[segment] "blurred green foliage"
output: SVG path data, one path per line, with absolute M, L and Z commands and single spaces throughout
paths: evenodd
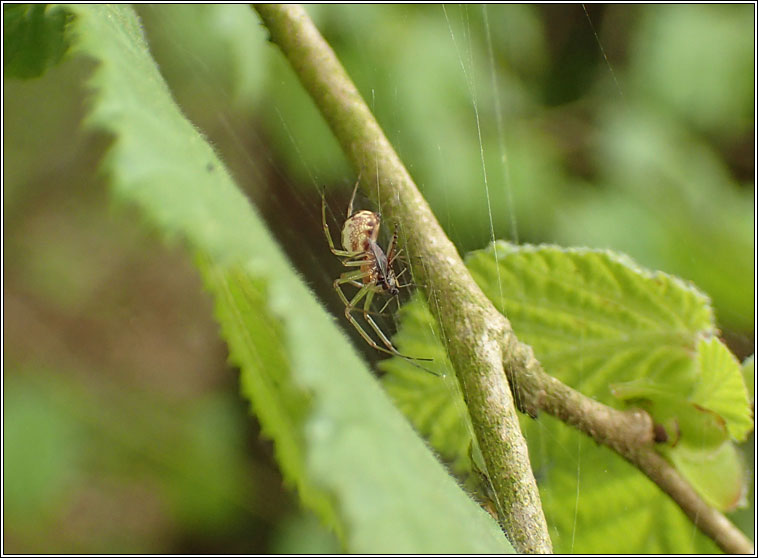
M 30 78 L 39 77 L 46 69 L 58 63 L 68 48 L 68 43 L 64 31 L 68 16 L 65 11 L 49 9 L 45 4 L 3 4 L 3 13 L 4 38 L 3 45 L 3 77 L 22 78 Z
M 750 334 L 753 322 L 753 59 L 752 6 L 590 6 L 587 14 L 578 6 L 542 7 L 517 5 L 477 7 L 359 6 L 308 6 L 315 21 L 341 59 L 448 232 L 464 251 L 482 247 L 492 238 L 601 247 L 627 252 L 645 265 L 692 280 L 713 298 L 722 328 L 740 335 Z M 350 180 L 344 158 L 324 122 L 276 48 L 263 48 L 239 22 L 255 17 L 240 6 L 184 8 L 147 7 L 142 11 L 150 37 L 156 36 L 155 53 L 183 107 L 218 143 L 233 166 L 243 150 L 239 175 L 266 172 L 286 175 L 303 194 L 327 183 L 346 188 Z M 235 127 L 231 111 L 256 130 Z
M 307 8 L 353 78 L 446 229 L 463 252 L 483 246 L 492 238 L 613 248 L 628 253 L 645 266 L 670 272 L 692 281 L 712 297 L 718 321 L 733 351 L 743 358 L 754 352 L 754 5 L 587 5 L 523 6 L 328 5 Z M 4 80 L 4 352 L 5 550 L 11 552 L 252 552 L 328 549 L 332 540 L 296 513 L 272 463 L 270 451 L 248 419 L 211 319 L 211 306 L 185 256 L 144 234 L 131 213 L 110 208 L 96 168 L 107 141 L 80 132 L 89 64 L 74 57 L 32 81 Z M 138 6 L 154 56 L 182 109 L 209 138 L 262 211 L 299 269 L 338 311 L 330 285 L 335 273 L 321 233 L 318 196 L 322 184 L 342 189 L 340 209 L 354 179 L 330 132 L 247 6 Z M 37 59 L 43 71 L 64 47 L 55 29 Z M 3 43 L 7 52 L 31 53 L 20 44 Z M 23 75 L 4 59 L 4 76 Z M 4 5 L 5 25 L 13 19 Z

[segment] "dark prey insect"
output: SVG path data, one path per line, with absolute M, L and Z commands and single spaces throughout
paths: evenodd
M 333 283 L 334 288 L 345 306 L 345 316 L 369 345 L 377 350 L 407 359 L 418 360 L 432 360 L 412 357 L 399 353 L 371 316 L 371 306 L 375 293 L 396 297 L 399 293 L 399 288 L 407 286 L 398 284 L 399 275 L 394 274 L 393 263 L 400 253 L 397 249 L 398 232 L 396 227 L 386 252 L 378 245 L 378 238 L 381 222 L 381 214 L 366 210 L 359 210 L 353 213 L 353 204 L 359 183 L 356 184 L 346 211 L 346 219 L 342 228 L 342 251 L 335 248 L 326 219 L 326 210 L 325 201 L 322 194 L 322 224 L 331 252 L 341 258 L 343 266 L 357 268 L 343 273 Z M 385 346 L 380 346 L 365 330 L 352 314 L 361 300 L 363 318 Z M 349 301 L 343 290 L 343 285 L 349 285 L 359 288 L 358 292 Z

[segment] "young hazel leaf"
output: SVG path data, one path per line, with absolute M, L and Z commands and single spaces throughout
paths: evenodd
M 730 511 L 746 505 L 746 492 L 744 468 L 740 454 L 733 443 L 726 441 L 714 450 L 702 449 L 682 446 L 662 452 L 674 463 L 677 468 L 700 493 L 709 504 L 721 510 Z
M 730 436 L 737 441 L 744 441 L 753 428 L 753 421 L 747 389 L 742 375 L 739 362 L 723 343 L 716 338 L 700 339 L 698 346 L 697 366 L 699 370 L 699 379 L 690 398 L 694 403 L 716 413 L 725 419 Z
M 624 407 L 626 402 L 647 408 L 678 439 L 662 449 L 713 505 L 733 505 L 743 484 L 743 469 L 733 458 L 730 436 L 740 438 L 753 426 L 739 367 L 717 338 L 713 315 L 707 297 L 692 286 L 670 275 L 643 270 L 628 258 L 610 252 L 584 249 L 564 249 L 553 246 L 516 246 L 499 241 L 487 249 L 469 254 L 466 264 L 483 291 L 509 319 L 519 340 L 531 345 L 546 371 L 588 396 L 615 407 Z M 548 415 L 535 421 L 524 417 L 522 421 L 556 552 L 714 552 L 714 543 L 696 531 L 678 507 L 650 481 L 620 457 Z M 454 414 L 461 402 L 434 403 L 437 415 L 432 413 L 432 402 L 454 389 L 439 387 L 444 378 L 421 379 L 420 374 L 398 358 L 383 366 L 389 373 L 383 381 L 417 427 L 449 461 L 468 462 L 454 448 L 467 448 L 470 429 L 458 423 L 443 429 L 445 414 Z M 437 354 L 442 337 L 430 331 L 424 309 L 406 307 L 396 343 L 414 342 L 420 354 Z M 706 481 L 694 465 L 698 460 L 710 473 L 731 475 L 723 488 Z
M 673 403 L 694 408 L 694 414 L 702 415 L 702 408 L 718 416 L 714 424 L 724 424 L 732 438 L 742 441 L 752 428 L 752 416 L 738 362 L 717 338 L 713 315 L 707 297 L 692 286 L 670 275 L 643 270 L 629 259 L 605 251 L 526 246 L 517 248 L 505 243 L 497 243 L 492 250 L 471 253 L 467 261 L 473 275 L 488 296 L 511 321 L 519 339 L 531 345 L 544 368 L 569 385 L 610 405 L 616 405 L 615 397 L 642 399 L 668 407 Z M 624 386 L 636 386 L 637 393 L 624 397 Z M 657 419 L 658 408 L 652 408 L 653 419 Z M 670 413 L 663 409 L 661 419 Z

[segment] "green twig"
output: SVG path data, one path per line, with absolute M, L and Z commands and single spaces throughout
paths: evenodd
M 732 554 L 754 554 L 754 547 L 751 541 L 720 512 L 706 503 L 679 473 L 655 448 L 653 422 L 649 414 L 641 410 L 621 411 L 602 404 L 574 390 L 543 371 L 529 347 L 520 343 L 512 336 L 509 348 L 504 348 L 504 361 L 519 409 L 533 417 L 542 410 L 583 432 L 599 443 L 608 446 L 636 467 L 661 488 L 685 513 L 700 530 L 714 541 L 724 552 Z
M 497 312 L 471 278 L 454 246 L 448 239 L 378 124 L 334 54 L 302 9 L 295 5 L 257 5 L 256 8 L 270 32 L 272 40 L 280 47 L 329 124 L 347 156 L 369 186 L 368 191 L 380 198 L 384 217 L 402 224 L 407 237 L 406 248 L 424 263 L 413 270 L 434 297 L 432 307 L 448 342 L 449 352 L 464 393 L 474 428 L 501 510 L 501 522 L 507 535 L 519 552 L 551 552 L 552 548 L 536 485 L 529 462 L 527 446 L 521 433 L 511 394 L 502 365 L 500 343 L 507 330 L 507 321 Z

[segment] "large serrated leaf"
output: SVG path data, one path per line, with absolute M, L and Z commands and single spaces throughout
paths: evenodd
M 151 224 L 167 236 L 183 240 L 197 254 L 206 282 L 216 299 L 216 312 L 234 362 L 242 368 L 242 390 L 251 400 L 266 433 L 274 438 L 277 457 L 288 481 L 296 485 L 304 501 L 339 532 L 351 552 L 439 552 L 500 553 L 513 551 L 494 520 L 465 495 L 394 407 L 328 315 L 293 270 L 255 212 L 204 138 L 180 113 L 149 54 L 138 19 L 128 6 L 75 5 L 67 8 L 77 16 L 72 24 L 78 52 L 93 57 L 98 63 L 90 84 L 95 92 L 88 123 L 115 136 L 105 166 L 117 196 L 140 208 Z
M 417 293 L 410 302 L 402 307 L 398 313 L 400 328 L 396 337 L 397 345 L 403 354 L 412 354 L 432 359 L 421 366 L 399 358 L 388 359 L 380 362 L 379 367 L 388 374 L 382 378 L 383 385 L 403 413 L 412 418 L 416 427 L 445 459 L 451 461 L 453 470 L 460 473 L 470 471 L 469 447 L 472 439 L 472 429 L 454 370 L 442 345 L 438 343 L 439 335 L 436 323 L 423 300 Z
M 690 443 L 665 449 L 668 455 L 715 506 L 733 504 L 743 477 L 729 449 L 721 449 L 729 433 L 742 434 L 750 417 L 739 371 L 722 355 L 707 297 L 692 286 L 667 274 L 645 271 L 625 257 L 603 251 L 498 244 L 468 256 L 467 265 L 484 292 L 510 320 L 519 339 L 531 345 L 546 371 L 587 395 L 612 406 L 622 407 L 625 403 L 611 391 L 613 386 L 635 399 L 657 404 L 660 421 L 681 420 Z M 696 532 L 679 508 L 648 479 L 608 449 L 597 445 L 550 416 L 540 416 L 538 420 L 522 420 L 556 552 L 714 552 L 713 542 Z M 465 463 L 464 456 L 454 454 L 457 448 L 467 447 L 470 429 L 458 424 L 445 431 L 435 423 L 430 403 L 441 396 L 440 378 L 423 379 L 398 358 L 383 366 L 390 374 L 383 380 L 417 426 L 447 459 Z M 417 354 L 431 354 L 439 350 L 440 336 L 430 330 L 426 308 L 406 308 L 396 342 L 400 345 L 412 338 Z M 702 451 L 699 463 L 710 471 L 733 475 L 726 487 L 707 482 L 693 468 L 696 451 Z M 455 401 L 444 407 L 436 403 L 442 421 L 462 403 Z M 718 390 L 697 391 L 701 381 L 719 383 Z M 716 355 L 700 355 L 703 346 L 712 347 Z M 732 405 L 728 413 L 721 405 Z
M 672 404 L 715 413 L 734 439 L 742 440 L 752 428 L 752 419 L 745 386 L 736 360 L 714 335 L 716 330 L 708 298 L 693 286 L 665 273 L 643 270 L 628 258 L 605 251 L 582 249 L 564 249 L 552 246 L 518 247 L 505 243 L 496 243 L 492 249 L 471 253 L 467 262 L 474 278 L 502 312 L 511 320 L 520 339 L 532 346 L 545 369 L 566 383 L 608 404 L 617 405 L 615 400 L 629 384 L 647 390 L 644 398 L 639 393 L 621 399 L 645 398 L 654 404 L 660 401 L 667 418 Z M 654 406 L 650 411 L 656 419 L 659 410 Z
M 668 275 L 643 271 L 627 258 L 608 252 L 576 249 L 567 250 L 556 247 L 518 247 L 505 243 L 496 243 L 495 248 L 472 253 L 466 261 L 472 274 L 488 296 L 515 323 L 520 323 L 519 339 L 535 348 L 544 367 L 564 381 L 584 391 L 602 392 L 604 400 L 611 401 L 607 380 L 638 379 L 640 370 L 647 370 L 649 375 L 668 377 L 670 383 L 690 381 L 691 372 L 682 368 L 694 351 L 695 334 L 714 332 L 712 313 L 706 297 L 694 288 Z M 585 370 L 597 365 L 599 375 L 586 375 Z M 650 347 L 665 347 L 669 352 L 656 354 Z
M 634 396 L 632 403 L 643 405 L 657 421 L 668 427 L 676 443 L 666 452 L 674 462 L 677 452 L 687 452 L 691 463 L 693 448 L 709 454 L 727 441 L 727 432 L 734 439 L 743 439 L 752 428 L 752 417 L 743 380 L 736 360 L 714 335 L 716 330 L 708 298 L 693 286 L 665 273 L 645 271 L 627 258 L 605 251 L 538 246 L 515 247 L 505 243 L 497 243 L 488 250 L 472 254 L 468 259 L 469 269 L 485 292 L 510 319 L 519 338 L 531 345 L 546 371 L 590 396 L 612 406 L 620 406 L 615 398 L 625 386 L 644 386 L 648 393 Z M 691 479 L 693 483 L 711 503 L 734 502 L 740 500 L 711 492 L 723 488 Z M 735 465 L 728 468 L 738 476 L 732 486 L 742 486 L 742 468 Z M 703 466 L 717 465 L 704 454 Z M 534 280 L 535 269 L 541 272 L 539 281 Z M 691 467 L 681 472 L 686 476 L 692 471 Z

